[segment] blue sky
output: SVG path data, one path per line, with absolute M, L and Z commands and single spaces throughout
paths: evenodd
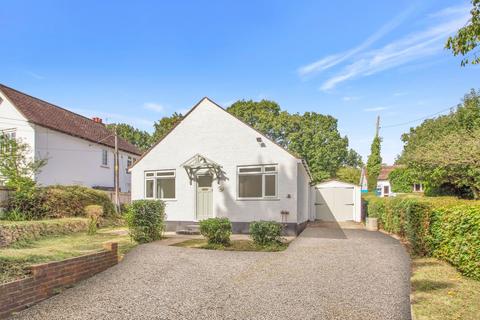
M 480 67 L 460 67 L 460 59 L 442 48 L 446 38 L 466 22 L 470 5 L 468 1 L 292 1 L 5 1 L 0 8 L 0 82 L 88 116 L 100 116 L 110 122 L 126 122 L 151 132 L 154 120 L 175 112 L 184 112 L 204 96 L 208 96 L 225 107 L 238 99 L 273 99 L 290 112 L 312 111 L 333 115 L 338 119 L 341 133 L 349 137 L 350 145 L 366 159 L 374 132 L 375 118 L 380 114 L 382 125 L 381 134 L 384 140 L 382 154 L 385 162 L 391 163 L 402 148 L 400 135 L 418 122 L 410 122 L 456 105 L 468 90 L 480 87 Z

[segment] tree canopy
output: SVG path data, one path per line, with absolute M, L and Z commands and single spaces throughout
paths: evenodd
M 473 7 L 470 12 L 471 14 L 471 18 L 467 25 L 458 30 L 457 34 L 453 37 L 449 37 L 446 43 L 446 48 L 451 50 L 455 56 L 460 54 L 464 57 L 460 65 L 464 66 L 469 63 L 474 64 L 480 64 L 480 57 L 479 50 L 474 51 L 480 44 L 480 0 L 472 0 Z M 471 53 L 471 57 L 467 56 Z
M 137 129 L 128 124 L 120 123 L 118 124 L 108 124 L 107 127 L 109 130 L 114 131 L 116 125 L 118 135 L 127 141 L 131 143 L 137 147 L 142 151 L 146 150 L 150 147 L 152 138 L 148 132 Z
M 250 100 L 239 100 L 232 105 L 226 110 L 263 133 L 268 137 L 283 147 L 306 160 L 309 165 L 314 181 L 321 181 L 331 177 L 335 177 L 338 169 L 345 165 L 357 167 L 362 164 L 361 158 L 354 150 L 348 149 L 348 137 L 342 137 L 338 130 L 337 119 L 330 116 L 308 111 L 302 115 L 296 113 L 292 114 L 281 110 L 280 106 L 275 102 L 267 100 L 262 100 L 258 102 Z
M 381 153 L 381 138 L 376 134 L 372 143 L 371 148 L 371 152 L 368 158 L 367 163 L 367 169 L 368 191 L 375 191 L 377 186 L 378 175 L 380 174 L 382 162 Z
M 479 198 L 480 194 L 480 92 L 473 90 L 465 96 L 462 103 L 458 105 L 457 109 L 449 114 L 425 121 L 415 128 L 411 128 L 409 133 L 403 135 L 404 148 L 398 162 L 404 164 L 431 187 L 439 187 L 446 183 L 459 189 L 469 188 L 475 198 Z
M 154 132 L 152 135 L 151 145 L 155 143 L 161 139 L 179 122 L 183 119 L 183 115 L 179 113 L 175 112 L 169 117 L 164 117 L 154 123 Z

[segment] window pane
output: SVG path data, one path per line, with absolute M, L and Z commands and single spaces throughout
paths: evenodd
M 154 174 L 153 172 L 148 172 L 150 173 L 146 173 L 146 176 L 150 177 L 155 175 Z
M 239 168 L 239 172 L 245 173 L 254 172 L 261 172 L 261 168 L 259 167 L 251 167 L 253 168 L 247 167 L 249 168 Z
M 145 197 L 148 198 L 153 198 L 154 180 L 146 180 L 146 188 Z
M 157 198 L 162 199 L 174 199 L 175 197 L 175 180 L 174 178 L 170 178 L 166 179 L 165 178 L 161 179 L 157 179 L 157 188 L 156 192 Z
M 265 175 L 265 196 L 276 196 L 276 175 Z
M 172 171 L 166 171 L 164 172 L 157 172 L 156 175 L 159 176 L 174 176 L 174 172 Z
M 209 175 L 206 175 L 202 176 L 197 176 L 197 179 L 198 187 L 211 187 L 212 185 L 213 177 Z
M 252 197 L 253 198 L 258 198 L 262 197 L 262 175 L 241 175 L 237 178 L 239 178 L 239 197 L 246 198 Z
M 274 166 L 268 166 L 270 167 L 265 167 L 265 172 L 274 172 L 276 171 L 276 167 Z

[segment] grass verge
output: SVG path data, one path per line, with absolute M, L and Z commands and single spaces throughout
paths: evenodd
M 190 248 L 194 248 L 215 250 L 232 251 L 248 251 L 271 252 L 276 252 L 285 250 L 288 246 L 288 243 L 282 243 L 274 244 L 266 246 L 262 246 L 256 245 L 253 241 L 249 240 L 232 240 L 229 246 L 218 245 L 208 244 L 207 240 L 203 239 L 191 239 L 178 243 L 171 245 L 174 246 Z
M 47 237 L 34 241 L 24 241 L 18 242 L 8 247 L 0 249 L 0 283 L 12 281 L 26 276 L 28 272 L 28 266 L 35 264 L 56 261 L 92 253 L 97 252 L 103 249 L 103 244 L 107 242 L 117 242 L 119 246 L 119 254 L 123 255 L 136 245 L 127 234 L 116 232 L 119 229 L 111 228 L 106 229 L 101 229 L 94 235 L 89 235 L 82 233 Z
M 446 320 L 455 319 L 470 320 L 479 319 L 480 311 L 480 282 L 463 276 L 451 266 L 447 263 L 433 258 L 417 258 L 413 260 L 413 272 L 411 280 L 412 288 L 412 300 L 413 312 L 416 320 Z

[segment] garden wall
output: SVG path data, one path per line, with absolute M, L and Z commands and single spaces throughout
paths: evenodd
M 58 219 L 34 221 L 21 221 L 17 222 L 3 221 L 0 222 L 0 248 L 7 246 L 21 240 L 36 240 L 44 236 L 66 234 L 84 231 L 88 229 L 88 219 L 82 218 L 66 218 L 64 219 Z
M 117 243 L 109 243 L 104 246 L 106 250 L 96 253 L 73 258 L 61 261 L 42 264 L 31 266 L 31 276 L 27 278 L 0 285 L 0 318 L 5 318 L 13 312 L 19 311 L 29 307 L 60 292 L 62 290 L 80 281 L 90 277 L 111 267 L 118 263 L 118 247 Z

